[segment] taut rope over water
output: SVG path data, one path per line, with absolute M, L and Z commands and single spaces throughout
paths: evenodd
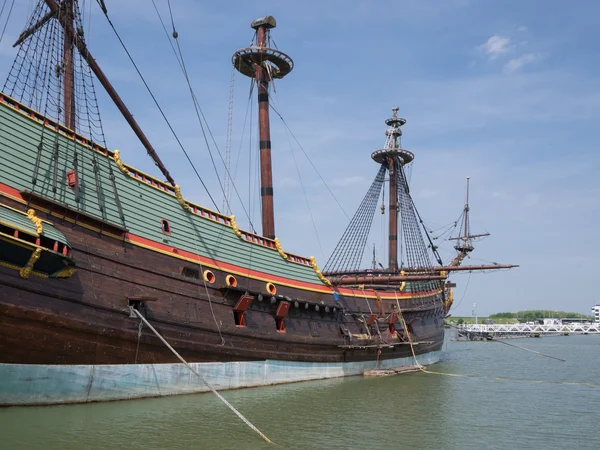
M 566 362 L 566 360 L 553 356 L 536 351 L 529 349 L 517 346 L 516 345 L 507 343 L 500 340 L 493 339 L 489 339 L 489 340 L 513 347 L 522 350 L 526 351 L 531 352 L 538 355 L 554 359 L 562 362 Z
M 268 443 L 274 444 L 271 440 L 256 427 L 247 419 L 233 406 L 214 388 L 185 360 L 179 354 L 146 319 L 138 310 L 132 307 L 132 310 L 173 353 L 192 373 L 202 381 L 204 385 L 208 388 L 229 408 L 243 421 L 264 440 Z

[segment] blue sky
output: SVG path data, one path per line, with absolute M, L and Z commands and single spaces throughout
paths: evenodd
M 421 215 L 430 223 L 442 225 L 455 221 L 463 208 L 465 176 L 472 177 L 472 231 L 490 231 L 465 263 L 478 264 L 492 261 L 522 265 L 513 271 L 456 275 L 455 315 L 469 315 L 475 302 L 479 314 L 525 309 L 559 309 L 587 313 L 600 298 L 595 289 L 600 186 L 597 180 L 600 98 L 598 83 L 600 2 L 557 2 L 462 0 L 426 1 L 264 1 L 259 8 L 253 2 L 172 0 L 179 37 L 195 91 L 221 151 L 225 150 L 232 52 L 251 43 L 250 20 L 269 14 L 275 16 L 279 26 L 271 33 L 278 47 L 294 59 L 296 69 L 276 86 L 275 100 L 286 121 L 349 215 L 353 213 L 378 170 L 369 155 L 384 145 L 385 120 L 397 104 L 406 120 L 402 145 L 415 153 L 410 186 Z M 276 117 L 272 117 L 276 231 L 287 251 L 315 256 L 322 267 L 347 225 L 346 218 Z M 106 1 L 110 15 L 220 206 L 222 199 L 184 81 L 150 0 Z M 85 17 L 90 49 L 129 106 L 188 198 L 211 206 L 200 185 L 125 56 L 94 1 L 85 0 Z M 246 205 L 248 201 L 248 152 L 253 143 L 241 132 L 248 101 L 249 80 L 235 75 L 232 150 L 234 165 L 241 148 L 235 182 Z M 109 100 L 100 98 L 108 147 L 121 149 L 123 160 L 146 171 L 158 172 Z M 31 1 L 22 0 L 14 7 L 13 18 L 0 45 L 0 77 L 5 78 L 15 51 L 9 47 L 22 29 Z M 368 246 L 376 244 L 382 263 L 386 258 L 382 248 L 382 217 L 376 216 Z M 247 219 L 237 201 L 233 208 L 240 225 L 247 228 Z M 253 222 L 260 224 L 254 187 L 252 183 Z M 303 191 L 308 200 L 318 234 L 317 241 Z M 166 18 L 166 0 L 155 0 Z M 297 159 L 304 189 L 299 180 L 293 155 Z M 448 260 L 451 251 L 441 253 Z

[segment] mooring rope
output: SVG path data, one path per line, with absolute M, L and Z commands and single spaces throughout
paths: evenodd
M 398 311 L 406 334 L 408 338 L 411 350 L 415 363 L 419 370 L 426 372 L 425 367 L 418 362 L 415 352 L 410 332 L 403 316 L 398 297 L 396 292 L 394 291 Z
M 494 338 L 489 336 L 488 341 L 496 342 L 509 346 L 525 351 L 531 352 L 536 354 L 542 356 L 557 360 L 562 362 L 566 362 L 566 360 L 550 355 L 540 352 L 529 349 L 512 344 L 507 343 L 497 339 L 492 339 Z M 451 324 L 450 326 L 458 330 L 459 328 L 454 325 Z
M 138 310 L 132 307 L 132 309 L 137 315 L 153 332 L 173 353 L 191 372 L 203 382 L 205 386 L 211 390 L 217 397 L 241 419 L 245 423 L 264 440 L 268 443 L 274 444 L 271 440 L 256 427 L 247 419 L 234 407 L 213 387 L 177 352 L 147 320 Z
M 525 348 L 517 346 L 516 345 L 507 343 L 500 340 L 492 339 L 488 339 L 494 342 L 496 342 L 509 346 L 522 350 L 534 353 L 538 355 L 554 359 L 562 362 L 566 362 L 566 360 L 540 352 Z
M 527 382 L 532 383 L 538 383 L 558 385 L 573 385 L 595 387 L 600 387 L 600 383 L 585 382 L 553 381 L 547 380 L 525 379 L 506 377 L 490 377 L 474 375 L 459 374 L 431 371 L 429 370 L 418 362 L 414 349 L 413 343 L 401 310 L 397 295 L 396 293 L 396 300 L 400 317 L 408 337 L 411 350 L 415 363 L 416 367 L 423 373 L 450 377 L 476 379 L 485 379 L 497 381 Z M 528 349 L 523 348 L 499 341 L 496 341 L 519 349 L 529 351 L 544 356 L 564 362 L 567 362 L 565 360 Z

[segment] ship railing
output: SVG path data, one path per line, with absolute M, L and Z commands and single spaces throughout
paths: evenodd
M 108 158 L 115 159 L 115 152 L 90 140 L 82 135 L 34 110 L 5 94 L 0 91 L 0 103 L 4 104 L 21 114 L 79 144 Z M 170 195 L 176 196 L 174 187 L 166 182 L 133 167 L 126 163 L 121 163 L 122 167 L 127 171 L 128 175 L 138 181 Z M 232 227 L 231 217 L 212 210 L 189 201 L 184 200 L 190 207 L 190 211 L 206 219 Z M 274 240 L 248 231 L 239 230 L 243 239 L 256 245 L 260 245 L 277 251 L 277 246 Z M 288 261 L 310 267 L 311 263 L 309 258 L 304 257 L 286 252 Z

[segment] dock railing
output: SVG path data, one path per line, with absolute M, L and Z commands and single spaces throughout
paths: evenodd
M 528 336 L 546 336 L 557 335 L 580 334 L 600 334 L 600 323 L 590 323 L 582 323 L 526 324 L 462 324 L 457 326 L 458 336 L 462 338 L 473 339 L 477 339 L 489 337 L 492 338 L 523 337 Z

